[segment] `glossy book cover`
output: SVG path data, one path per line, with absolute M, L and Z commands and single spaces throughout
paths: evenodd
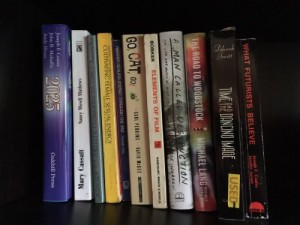
M 161 71 L 162 75 L 161 78 L 163 101 L 164 135 L 166 148 L 169 197 L 169 204 L 171 209 L 187 210 L 194 208 L 191 162 L 189 138 L 188 104 L 186 85 L 186 78 L 184 62 L 183 35 L 181 31 L 167 31 L 159 33 Z
M 244 39 L 238 39 L 236 44 L 237 46 L 237 51 L 239 71 L 239 75 L 241 110 L 241 120 L 243 127 L 243 144 L 245 168 L 245 186 L 246 194 L 245 198 L 246 206 L 246 218 L 266 219 L 269 217 L 268 210 L 267 188 L 266 175 L 264 151 L 264 144 L 262 124 L 261 110 L 259 90 L 258 77 L 259 76 L 256 64 L 256 38 L 246 38 Z
M 235 41 L 236 39 L 236 32 L 234 27 L 230 27 L 222 30 L 214 30 L 209 33 L 210 59 L 210 67 L 212 102 L 213 137 L 214 139 L 216 164 L 216 181 L 217 193 L 218 217 L 222 219 L 235 220 L 245 220 L 244 209 L 244 194 L 243 179 L 244 179 L 241 122 L 240 120 L 239 99 L 237 62 Z
M 196 211 L 214 211 L 218 208 L 216 206 L 215 187 L 215 167 L 214 159 L 212 137 L 210 101 L 208 72 L 206 45 L 206 33 L 190 33 L 184 35 L 185 62 L 188 96 L 190 141 L 193 177 L 193 183 L 194 203 Z
M 42 25 L 42 40 L 43 82 L 43 101 L 44 123 L 44 178 L 43 201 L 53 201 L 57 202 L 69 200 L 72 196 L 72 179 L 73 175 L 72 170 L 72 112 L 71 65 L 70 34 L 70 30 L 68 26 L 61 24 Z

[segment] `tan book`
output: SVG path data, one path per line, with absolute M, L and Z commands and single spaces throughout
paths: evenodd
M 122 34 L 123 53 L 125 84 L 126 105 L 127 111 L 127 123 L 128 135 L 129 157 L 130 177 L 131 193 L 131 203 L 135 205 L 145 205 L 152 204 L 152 196 L 150 162 L 148 124 L 146 86 L 144 55 L 144 34 Z
M 144 46 L 145 60 L 146 76 L 147 98 L 148 117 L 149 127 L 149 146 L 150 150 L 151 170 L 152 181 L 153 201 L 153 208 L 167 208 L 167 183 L 166 178 L 165 149 L 164 144 L 162 108 L 161 76 L 160 68 L 159 49 L 158 38 L 158 34 L 154 33 L 150 34 L 144 34 Z

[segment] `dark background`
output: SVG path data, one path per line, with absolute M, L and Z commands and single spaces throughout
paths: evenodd
M 270 225 L 297 225 L 300 212 L 300 187 L 298 167 L 300 163 L 300 100 L 300 7 L 298 1 L 273 1 L 269 3 L 258 1 L 233 1 L 225 0 L 216 2 L 208 1 L 157 2 L 143 1 L 117 1 L 87 0 L 83 2 L 51 0 L 32 1 L 6 0 L 0 2 L 0 224 L 121 224 L 138 224 L 142 221 L 152 224 L 223 224 L 215 219 L 215 215 L 191 212 L 158 211 L 147 207 L 138 207 L 127 205 L 97 205 L 90 203 L 42 204 L 42 157 L 43 149 L 41 51 L 40 28 L 43 23 L 65 23 L 73 29 L 85 29 L 95 34 L 99 32 L 112 32 L 117 39 L 124 33 L 146 33 L 170 30 L 181 30 L 185 33 L 198 31 L 207 32 L 213 29 L 219 29 L 229 26 L 237 26 L 237 37 L 256 37 L 258 42 L 258 63 L 264 137 L 270 216 Z

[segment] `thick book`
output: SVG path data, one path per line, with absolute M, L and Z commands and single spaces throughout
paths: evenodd
M 237 63 L 235 39 L 236 39 L 235 28 L 230 27 L 222 30 L 212 30 L 209 34 L 211 87 L 212 101 L 213 139 L 214 138 L 216 166 L 216 179 L 217 193 L 218 217 L 222 219 L 237 220 L 244 220 L 244 200 L 243 177 L 242 133 L 241 132 L 241 126 L 239 106 L 239 100 Z
M 68 201 L 73 195 L 73 163 L 72 150 L 73 146 L 72 105 L 71 72 L 71 51 L 70 47 L 71 37 L 71 32 L 69 27 L 63 24 L 46 24 L 41 27 L 42 42 L 43 92 L 43 110 L 44 140 L 43 159 L 44 157 L 43 170 L 43 201 L 61 202 Z
M 144 53 L 144 38 L 143 34 L 122 34 L 123 57 L 125 81 L 125 89 L 127 116 L 128 143 L 129 149 L 130 184 L 131 186 L 131 204 L 136 205 L 147 205 L 152 204 L 152 190 L 151 177 L 150 156 L 149 143 L 147 106 L 146 85 Z
M 121 169 L 122 189 L 122 201 L 131 201 L 130 188 L 129 160 L 127 130 L 126 111 L 125 88 L 123 60 L 122 43 L 121 39 L 113 39 L 113 44 L 114 70 L 115 76 L 116 98 L 117 110 L 117 118 L 118 126 L 119 142 L 120 164 Z
M 97 38 L 96 35 L 92 34 L 87 37 L 88 59 L 89 96 L 90 116 L 90 137 L 92 157 L 92 177 L 93 185 L 94 201 L 97 203 L 105 203 L 105 193 L 104 168 L 103 157 L 102 134 L 102 122 L 101 117 L 100 94 L 100 88 L 98 68 Z
M 192 180 L 191 161 L 189 138 L 188 105 L 187 99 L 186 78 L 184 57 L 183 36 L 182 31 L 167 31 L 159 33 L 160 50 L 162 81 L 164 130 L 164 134 L 167 160 L 168 185 L 170 208 L 173 209 L 177 209 L 186 210 L 194 208 Z
M 158 38 L 158 34 L 154 33 L 150 34 L 144 34 L 144 44 L 145 66 L 146 81 L 147 101 L 149 133 L 149 141 L 151 169 L 152 184 L 153 200 L 153 208 L 168 208 L 167 199 L 167 178 L 166 173 L 165 152 L 163 127 L 162 106 L 161 76 L 160 68 L 159 47 Z
M 103 149 L 104 161 L 105 187 L 106 201 L 108 203 L 119 203 L 122 199 L 121 177 L 120 168 L 120 159 L 118 137 L 117 117 L 116 100 L 116 96 L 114 72 L 112 34 L 110 33 L 97 33 L 98 55 L 99 75 L 101 104 L 102 126 Z
M 247 38 L 245 39 L 238 39 L 236 42 L 239 72 L 238 77 L 240 86 L 241 120 L 243 127 L 243 143 L 245 166 L 245 184 L 246 196 L 245 194 L 246 217 L 249 218 L 266 219 L 269 217 L 268 212 L 267 186 L 266 179 L 265 159 L 264 154 L 264 147 L 261 112 L 260 99 L 258 81 L 258 76 L 259 76 L 256 63 L 256 38 Z
M 72 30 L 71 35 L 72 68 L 72 79 L 73 101 L 73 139 L 74 145 L 73 149 L 74 187 L 74 200 L 92 200 L 93 196 L 92 189 L 92 167 L 90 141 L 90 129 L 89 106 L 88 74 L 87 49 L 87 36 L 91 34 L 85 30 Z
M 190 142 L 191 156 L 192 161 L 193 183 L 194 205 L 196 211 L 214 211 L 217 209 L 215 188 L 215 165 L 214 152 L 212 140 L 212 126 L 210 105 L 211 107 L 211 101 L 209 89 L 208 64 L 207 60 L 206 35 L 205 33 L 200 32 L 198 33 L 189 33 L 184 35 L 184 39 L 185 61 L 188 97 L 189 121 Z

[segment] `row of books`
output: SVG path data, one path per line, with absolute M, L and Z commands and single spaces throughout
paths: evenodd
M 155 208 L 165 208 L 204 211 L 213 211 L 218 210 L 219 218 L 241 220 L 247 218 L 268 218 L 268 208 L 259 99 L 257 89 L 255 57 L 255 39 L 235 39 L 235 27 L 210 32 L 207 42 L 205 33 L 196 33 L 184 34 L 180 31 L 170 31 L 148 34 L 123 34 L 121 39 L 115 39 L 111 33 L 90 34 L 87 30 L 71 30 L 68 26 L 61 24 L 47 24 L 42 27 L 43 56 L 44 138 L 44 201 L 68 201 L 74 195 L 74 200 L 93 200 L 99 203 L 116 203 L 129 200 L 134 205 L 151 205 Z

